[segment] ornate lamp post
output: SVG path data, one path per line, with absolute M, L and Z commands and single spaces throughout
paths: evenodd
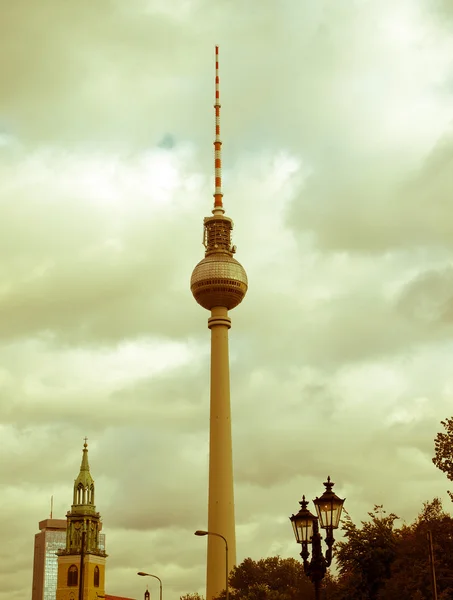
M 326 489 L 320 498 L 316 498 L 314 502 L 318 516 L 313 515 L 307 508 L 308 504 L 304 495 L 300 503 L 301 509 L 297 514 L 290 517 L 297 543 L 302 545 L 301 556 L 303 560 L 304 571 L 314 585 L 315 591 L 315 600 L 320 600 L 321 582 L 332 560 L 332 550 L 334 542 L 333 530 L 338 528 L 345 499 L 341 499 L 331 490 L 334 485 L 329 476 L 324 484 Z M 327 531 L 325 541 L 327 545 L 326 556 L 323 555 L 321 544 L 321 535 L 319 531 L 319 525 Z M 308 559 L 310 555 L 307 544 L 312 544 L 312 554 L 310 562 Z

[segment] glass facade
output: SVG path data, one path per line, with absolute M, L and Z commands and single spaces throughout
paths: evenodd
M 39 522 L 39 526 L 40 532 L 35 535 L 32 592 L 32 600 L 55 600 L 58 562 L 57 551 L 65 547 L 66 543 L 66 534 L 67 522 L 63 519 L 54 519 L 50 518 Z
M 99 540 L 98 549 L 104 552 L 105 552 L 105 534 L 101 534 L 103 533 L 99 534 Z
M 66 544 L 66 530 L 46 530 L 45 535 L 44 582 L 44 589 L 43 600 L 55 600 L 57 585 L 58 563 L 58 558 L 56 554 L 57 550 L 65 548 Z

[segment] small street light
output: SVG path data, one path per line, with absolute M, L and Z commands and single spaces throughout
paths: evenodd
M 324 484 L 326 489 L 320 498 L 313 500 L 318 516 L 313 515 L 307 508 L 308 504 L 304 495 L 300 503 L 301 508 L 297 514 L 290 517 L 297 543 L 302 545 L 301 555 L 305 574 L 311 579 L 315 589 L 315 600 L 320 600 L 321 582 L 332 560 L 332 550 L 334 542 L 333 530 L 338 528 L 345 499 L 341 499 L 331 490 L 334 485 L 329 476 Z M 319 525 L 326 530 L 326 538 L 327 550 L 324 558 L 321 545 L 321 535 L 319 531 Z M 310 555 L 307 544 L 312 544 L 312 556 L 310 562 L 308 559 Z
M 228 556 L 228 544 L 226 538 L 222 535 L 218 533 L 202 530 L 198 530 L 194 532 L 194 535 L 199 536 L 203 536 L 210 535 L 218 537 L 223 539 L 225 543 L 226 568 L 226 585 L 225 589 L 226 593 L 226 600 L 229 600 L 229 579 Z
M 162 582 L 160 578 L 158 576 L 144 572 L 138 572 L 137 575 L 142 576 L 148 576 L 156 579 L 159 581 L 160 591 L 160 597 L 159 595 L 160 600 L 162 600 Z

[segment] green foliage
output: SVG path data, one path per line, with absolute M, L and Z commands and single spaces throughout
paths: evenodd
M 453 564 L 453 519 L 443 511 L 441 501 L 437 498 L 431 502 L 424 504 L 422 511 L 412 525 L 403 527 L 400 531 L 397 548 L 397 555 L 392 566 L 392 576 L 383 589 L 380 600 L 393 600 L 419 597 L 423 599 L 432 597 L 431 579 L 428 556 L 428 531 L 432 532 L 437 584 L 438 584 L 439 598 L 453 598 L 450 594 L 449 589 L 453 579 L 450 575 Z
M 428 600 L 432 598 L 427 535 L 429 530 L 432 533 L 439 600 L 453 600 L 453 519 L 443 511 L 441 500 L 437 498 L 430 502 L 425 503 L 421 512 L 412 525 L 404 525 L 399 529 L 395 527 L 396 514 L 386 515 L 382 508 L 378 506 L 370 514 L 370 521 L 361 523 L 361 527 L 355 526 L 349 518 L 344 522 L 346 541 L 338 543 L 337 557 L 340 573 L 336 581 L 336 587 L 330 596 L 330 600 Z
M 390 569 L 396 554 L 396 536 L 394 528 L 394 524 L 398 517 L 392 513 L 387 516 L 382 506 L 375 506 L 373 512 L 369 513 L 370 521 L 362 522 L 361 527 L 356 526 L 348 516 L 344 519 L 343 528 L 346 540 L 337 544 L 336 549 L 336 556 L 340 574 L 338 579 L 339 589 L 337 595 L 339 599 L 346 598 L 353 600 L 374 600 L 378 598 L 378 593 L 386 579 L 390 578 Z
M 247 558 L 239 565 L 233 569 L 230 575 L 230 600 L 310 600 L 314 597 L 313 586 L 304 573 L 302 563 L 292 558 L 283 559 L 277 556 L 261 559 L 257 561 Z M 219 598 L 225 598 L 224 591 Z
M 440 422 L 445 428 L 445 433 L 438 433 L 435 439 L 435 457 L 432 459 L 435 466 L 447 475 L 447 478 L 451 481 L 453 481 L 453 417 Z M 449 491 L 448 492 L 452 501 L 453 501 L 453 493 Z
M 204 600 L 204 597 L 197 593 L 188 593 L 180 596 L 180 600 Z

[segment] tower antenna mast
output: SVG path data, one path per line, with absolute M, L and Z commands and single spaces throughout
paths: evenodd
M 223 198 L 221 176 L 221 151 L 222 143 L 220 137 L 220 110 L 221 106 L 220 101 L 219 78 L 219 47 L 217 44 L 215 47 L 215 102 L 214 106 L 215 110 L 215 130 L 214 153 L 215 186 L 214 199 L 214 205 L 213 214 L 224 214 L 223 203 Z

